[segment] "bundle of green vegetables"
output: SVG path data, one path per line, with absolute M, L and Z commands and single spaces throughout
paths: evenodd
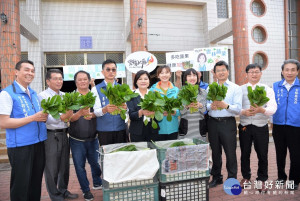
M 80 108 L 79 100 L 80 94 L 79 92 L 74 92 L 76 91 L 69 93 L 65 93 L 63 96 L 63 104 L 66 111 L 71 110 L 79 110 Z
M 228 90 L 227 87 L 222 84 L 223 85 L 218 85 L 218 83 L 214 82 L 213 83 L 209 85 L 209 90 L 207 96 L 207 100 L 216 101 L 221 101 L 225 99 L 227 91 Z M 222 110 L 222 108 L 219 108 L 217 109 Z
M 60 114 L 58 113 L 65 113 L 66 111 L 63 105 L 63 102 L 61 96 L 57 95 L 50 97 L 47 99 L 43 99 L 41 102 L 41 107 L 43 108 L 43 112 L 46 113 L 47 113 L 53 116 L 53 118 L 58 119 L 60 118 Z
M 176 112 L 178 110 L 182 109 L 182 107 L 181 100 L 177 98 L 171 97 L 172 98 L 168 98 L 167 96 L 164 96 L 165 104 L 162 109 L 168 113 L 167 118 L 168 121 L 171 121 L 172 119 L 172 113 Z
M 110 84 L 109 82 L 107 85 L 107 90 L 105 90 L 101 88 L 101 92 L 108 98 L 110 104 L 114 105 L 118 107 L 119 108 L 110 114 L 115 115 L 121 114 L 120 115 L 123 120 L 127 119 L 126 118 L 126 109 L 122 108 L 121 106 L 128 101 L 129 101 L 133 98 L 138 96 L 140 94 L 136 93 L 133 93 L 133 92 L 129 87 L 127 84 L 117 85 L 112 86 L 111 82 Z
M 155 114 L 150 116 L 150 117 L 152 120 L 152 126 L 155 130 L 158 127 L 156 122 L 154 121 L 154 117 L 157 121 L 161 121 L 163 118 L 163 106 L 165 105 L 165 101 L 162 97 L 158 92 L 154 92 L 150 91 L 144 96 L 144 99 L 141 99 L 140 103 L 137 105 L 141 107 L 141 109 L 150 111 L 155 112 Z M 147 119 L 143 121 L 146 126 L 149 123 Z
M 199 85 L 193 85 L 189 83 L 188 82 L 186 86 L 185 84 L 179 92 L 178 97 L 181 101 L 183 105 L 190 105 L 192 103 L 197 103 L 197 96 L 199 92 Z M 198 111 L 198 109 L 196 108 L 190 107 L 190 113 L 193 113 Z
M 256 86 L 254 90 L 253 91 L 251 86 L 249 86 L 247 87 L 248 93 L 248 97 L 251 105 L 254 106 L 255 106 L 255 103 L 258 106 L 262 106 L 268 102 L 270 100 L 266 95 L 265 87 L 263 86 Z
M 92 92 L 89 91 L 87 94 L 83 95 L 82 94 L 79 98 L 79 102 L 80 108 L 90 108 L 94 106 L 96 98 L 96 96 L 94 96 Z
M 115 150 L 110 153 L 113 153 L 121 151 L 137 151 L 137 149 L 135 145 L 131 144 L 132 145 L 127 145 L 118 149 Z
M 186 143 L 182 141 L 178 141 L 173 143 L 169 146 L 172 147 L 186 146 L 191 145 L 196 145 L 193 143 Z

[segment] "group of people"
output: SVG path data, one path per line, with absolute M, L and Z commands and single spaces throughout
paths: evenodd
M 180 89 L 170 82 L 171 70 L 169 66 L 160 66 L 157 70 L 157 76 L 160 81 L 150 87 L 150 76 L 148 72 L 143 70 L 136 73 L 133 84 L 134 91 L 140 95 L 121 106 L 128 111 L 130 122 L 126 122 L 118 115 L 110 114 L 119 108 L 114 105 L 110 104 L 108 99 L 100 90 L 106 88 L 108 83 L 115 85 L 120 84 L 116 81 L 117 67 L 115 61 L 108 59 L 102 63 L 102 73 L 105 79 L 90 90 L 97 97 L 93 108 L 67 111 L 57 119 L 41 111 L 40 101 L 56 95 L 62 96 L 63 74 L 60 70 L 54 69 L 47 71 L 46 78 L 48 89 L 38 94 L 28 86 L 34 80 L 35 70 L 33 62 L 26 60 L 18 62 L 15 67 L 16 79 L 13 84 L 4 89 L 0 95 L 0 127 L 6 129 L 6 136 L 9 160 L 12 168 L 10 190 L 11 200 L 40 200 L 42 176 L 45 175 L 46 186 L 51 200 L 75 199 L 79 196 L 68 191 L 70 148 L 78 180 L 86 201 L 93 199 L 86 173 L 85 164 L 87 160 L 91 168 L 94 189 L 102 189 L 101 170 L 98 161 L 98 152 L 99 146 L 110 144 L 128 142 L 172 140 L 185 137 L 190 138 L 203 138 L 208 130 L 208 140 L 211 146 L 213 163 L 211 171 L 212 179 L 209 184 L 211 188 L 223 183 L 223 177 L 221 173 L 222 163 L 222 147 L 226 156 L 226 166 L 229 178 L 237 178 L 237 159 L 236 155 L 237 139 L 236 116 L 240 115 L 239 134 L 241 157 L 242 187 L 246 184 L 251 184 L 250 157 L 252 142 L 257 153 L 258 165 L 257 180 L 262 182 L 261 192 L 268 190 L 263 182 L 268 179 L 268 154 L 269 132 L 268 125 L 269 117 L 272 116 L 273 126 L 273 135 L 275 144 L 278 173 L 278 181 L 283 182 L 288 179 L 293 181 L 296 190 L 300 181 L 300 162 L 296 160 L 300 154 L 300 136 L 300 123 L 299 119 L 300 103 L 299 95 L 300 85 L 297 75 L 300 67 L 300 63 L 294 59 L 286 60 L 282 66 L 282 73 L 283 79 L 273 84 L 273 89 L 261 83 L 262 69 L 259 64 L 249 64 L 245 69 L 249 83 L 239 86 L 228 80 L 229 72 L 228 64 L 222 60 L 215 64 L 213 71 L 219 85 L 227 86 L 227 91 L 225 99 L 221 101 L 208 101 L 206 97 L 209 90 L 208 84 L 201 81 L 201 74 L 193 69 L 186 70 L 183 75 L 183 84 L 200 85 L 196 103 L 192 103 L 181 110 L 172 113 L 172 120 L 168 122 L 166 110 L 162 120 L 157 122 L 158 128 L 151 127 L 151 122 L 145 125 L 143 121 L 153 115 L 153 111 L 144 110 L 138 105 L 149 91 L 157 92 L 162 96 L 177 98 Z M 253 89 L 257 86 L 264 86 L 269 102 L 262 106 L 251 106 L 248 97 L 248 85 Z M 73 76 L 78 91 L 82 96 L 88 93 L 91 80 L 90 73 L 83 71 L 79 71 Z M 187 132 L 183 137 L 178 131 L 180 118 L 188 120 Z M 289 148 L 291 164 L 288 178 L 285 172 L 285 165 L 287 150 Z M 196 108 L 199 112 L 190 113 L 188 108 Z M 176 73 L 177 77 L 181 78 L 181 73 Z

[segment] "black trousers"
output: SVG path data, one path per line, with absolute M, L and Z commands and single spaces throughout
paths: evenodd
M 11 201 L 39 201 L 41 197 L 41 192 L 42 178 L 45 165 L 45 155 L 44 142 L 38 142 L 40 143 L 20 147 L 12 148 L 7 149 L 9 160 L 12 168 L 11 170 L 10 193 L 10 197 Z
M 221 172 L 222 166 L 222 146 L 224 150 L 226 155 L 226 166 L 228 174 L 228 178 L 237 178 L 237 172 L 236 143 L 236 133 L 237 135 L 236 121 L 234 117 L 226 118 L 226 120 L 220 120 L 220 121 L 210 117 L 208 121 L 208 137 L 212 151 L 212 156 L 213 164 L 211 172 L 214 178 L 222 178 Z
M 265 125 L 261 127 L 258 127 L 254 125 L 251 125 L 243 126 L 240 124 L 238 128 L 239 128 L 239 135 L 241 154 L 241 170 L 243 178 L 250 180 L 251 176 L 250 161 L 250 157 L 251 153 L 252 143 L 254 143 L 254 148 L 257 154 L 258 160 L 258 167 L 257 176 L 256 180 L 265 181 L 268 179 L 268 153 L 269 133 L 268 124 Z
M 295 127 L 287 125 L 279 125 L 273 124 L 273 136 L 275 144 L 278 173 L 278 179 L 281 179 L 286 180 L 287 176 L 285 172 L 285 165 L 286 161 L 287 149 L 289 149 L 290 157 L 290 163 L 289 180 L 293 180 L 295 184 L 299 184 L 300 180 L 300 145 L 300 127 Z
M 59 201 L 64 200 L 64 196 L 67 191 L 69 179 L 69 172 L 70 164 L 69 166 L 70 150 L 68 137 L 66 132 L 59 132 L 47 131 L 48 138 L 45 142 L 45 153 L 46 157 L 45 174 L 45 181 L 48 193 L 52 201 Z
M 126 130 L 123 130 L 119 131 L 113 131 L 107 132 L 97 131 L 98 133 L 98 137 L 100 146 L 105 145 L 119 143 L 126 143 L 128 141 L 127 138 L 127 134 Z

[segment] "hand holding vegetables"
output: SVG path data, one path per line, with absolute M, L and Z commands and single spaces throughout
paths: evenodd
M 199 92 L 199 85 L 193 85 L 189 83 L 188 84 L 183 86 L 181 90 L 179 92 L 178 97 L 181 101 L 183 105 L 188 105 L 189 109 L 190 109 L 190 113 L 193 113 L 198 111 L 197 96 Z M 192 104 L 193 103 L 195 104 Z
M 32 117 L 34 121 L 40 122 L 44 122 L 47 121 L 48 115 L 48 113 L 43 113 L 45 112 L 42 111 L 38 112 L 31 116 Z
M 211 109 L 214 110 L 218 109 L 221 110 L 227 108 L 228 104 L 221 100 L 224 100 L 226 96 L 227 91 L 227 87 L 223 85 L 218 85 L 218 83 L 214 82 L 213 83 L 209 85 L 209 91 L 207 95 L 207 100 L 210 100 L 214 102 L 211 105 Z
M 138 96 L 140 94 L 134 93 L 133 93 L 127 84 L 119 85 L 114 85 L 113 87 L 111 83 L 108 83 L 107 86 L 107 90 L 105 90 L 101 88 L 101 92 L 107 97 L 109 101 L 109 105 L 106 106 L 108 107 L 104 107 L 104 112 L 108 112 L 112 114 L 112 115 L 116 115 L 120 114 L 121 117 L 124 121 L 126 118 L 126 111 L 127 107 L 125 103 L 133 98 Z

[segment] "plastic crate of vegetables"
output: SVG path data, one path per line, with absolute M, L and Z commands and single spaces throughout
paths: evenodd
M 184 200 L 189 201 L 197 201 L 201 200 L 202 201 L 209 200 L 209 196 L 208 183 L 209 177 L 205 177 L 203 178 L 199 178 L 191 180 L 179 181 L 172 182 L 168 183 L 160 183 L 160 201 L 180 201 Z
M 112 189 L 103 189 L 103 201 L 153 201 L 159 201 L 159 193 L 158 189 L 159 187 L 158 182 L 146 185 L 129 187 Z
M 156 150 L 152 150 L 148 148 L 147 142 L 138 142 L 136 143 L 124 143 L 101 146 L 100 152 L 100 156 L 101 165 L 103 173 L 103 188 L 106 189 L 124 188 L 125 187 L 142 186 L 150 184 L 157 182 L 157 172 L 159 168 L 159 163 L 157 159 L 157 155 Z
M 159 173 L 159 181 L 164 183 L 169 182 L 187 180 L 205 177 L 209 176 L 209 143 L 205 142 L 198 139 L 183 139 L 179 140 L 160 141 L 149 143 L 150 148 L 157 149 L 157 155 L 159 162 L 160 166 Z

